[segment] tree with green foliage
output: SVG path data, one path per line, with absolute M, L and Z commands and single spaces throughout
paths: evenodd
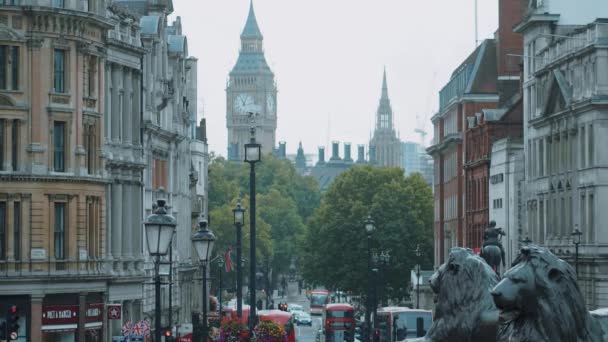
M 303 244 L 303 253 L 300 264 L 305 279 L 312 283 L 321 284 L 332 289 L 350 290 L 356 293 L 365 293 L 368 285 L 367 271 L 368 267 L 367 236 L 364 226 L 364 221 L 369 214 L 374 219 L 376 228 L 371 237 L 373 248 L 377 253 L 381 249 L 390 253 L 391 258 L 383 273 L 384 289 L 392 289 L 392 297 L 406 297 L 411 271 L 418 262 L 415 252 L 416 247 L 419 243 L 422 253 L 420 260 L 423 269 L 432 267 L 433 246 L 432 238 L 433 210 L 433 199 L 431 190 L 420 174 L 414 174 L 406 178 L 401 168 L 378 168 L 370 166 L 357 166 L 338 176 L 323 197 L 320 207 L 316 210 L 308 223 Z
M 256 164 L 256 185 L 257 207 L 256 219 L 257 245 L 257 259 L 260 264 L 265 260 L 269 260 L 274 275 L 287 272 L 292 259 L 297 258 L 298 251 L 297 244 L 302 239 L 305 228 L 305 223 L 313 212 L 319 205 L 321 196 L 318 184 L 313 177 L 299 175 L 290 161 L 277 159 L 271 155 L 264 155 L 261 163 Z M 216 247 L 219 254 L 235 244 L 235 233 L 232 210 L 240 198 L 243 207 L 247 208 L 249 204 L 249 164 L 226 161 L 223 157 L 212 158 L 209 168 L 209 211 L 212 229 L 218 238 Z M 249 214 L 247 210 L 243 236 L 243 258 L 248 259 L 249 243 Z

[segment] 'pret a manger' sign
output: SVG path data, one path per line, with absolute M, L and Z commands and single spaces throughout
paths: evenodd
M 52 306 L 44 306 L 42 313 L 42 324 L 45 325 L 70 324 L 77 324 L 78 320 L 78 305 L 54 305 Z
M 79 309 L 78 305 L 50 305 L 48 306 L 43 306 L 42 319 L 42 324 L 45 325 L 72 324 L 78 324 L 78 313 Z M 85 319 L 87 323 L 92 322 L 101 322 L 102 320 L 103 304 L 87 304 Z

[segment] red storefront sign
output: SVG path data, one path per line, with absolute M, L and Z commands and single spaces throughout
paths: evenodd
M 110 320 L 121 320 L 122 316 L 122 309 L 121 304 L 108 304 L 107 307 L 107 318 Z
M 193 335 L 194 334 L 190 333 L 188 334 L 187 334 L 178 338 L 177 341 L 178 342 L 192 342 L 192 339 Z
M 54 325 L 73 324 L 77 324 L 78 320 L 78 305 L 51 305 L 47 306 L 43 306 L 42 315 L 42 325 Z
M 103 309 L 104 305 L 100 303 L 98 304 L 88 304 L 86 310 L 86 314 L 85 319 L 87 323 L 96 322 L 102 322 L 103 320 Z
M 42 312 L 42 324 L 46 326 L 56 325 L 77 324 L 78 322 L 78 317 L 79 305 L 48 305 L 43 307 Z M 86 323 L 101 323 L 103 320 L 103 304 L 87 304 L 85 315 L 85 319 Z

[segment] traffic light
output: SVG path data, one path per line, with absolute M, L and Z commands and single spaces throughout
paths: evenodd
M 375 329 L 373 335 L 373 341 L 376 342 L 380 341 L 380 331 L 379 329 Z
M 173 341 L 172 336 L 172 331 L 171 327 L 168 327 L 163 329 L 163 335 L 165 338 L 165 340 L 166 342 Z
M 0 340 L 6 340 L 7 324 L 6 319 L 2 318 L 0 318 Z
M 16 305 L 12 305 L 9 310 L 9 320 L 7 323 L 8 326 L 6 339 L 9 340 L 17 340 L 18 338 L 19 327 L 20 327 L 18 323 L 20 317 L 19 316 L 19 311 L 17 306 Z

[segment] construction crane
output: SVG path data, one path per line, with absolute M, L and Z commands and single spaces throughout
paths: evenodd
M 421 146 L 425 146 L 426 142 L 426 135 L 428 134 L 425 129 L 426 124 L 428 121 L 431 114 L 431 102 L 434 97 L 432 92 L 435 84 L 435 80 L 437 75 L 437 71 L 434 71 L 432 77 L 431 81 L 429 85 L 429 90 L 427 93 L 427 102 L 425 111 L 423 115 L 416 115 L 417 128 L 413 131 L 418 134 L 419 134 L 420 138 L 420 142 Z

